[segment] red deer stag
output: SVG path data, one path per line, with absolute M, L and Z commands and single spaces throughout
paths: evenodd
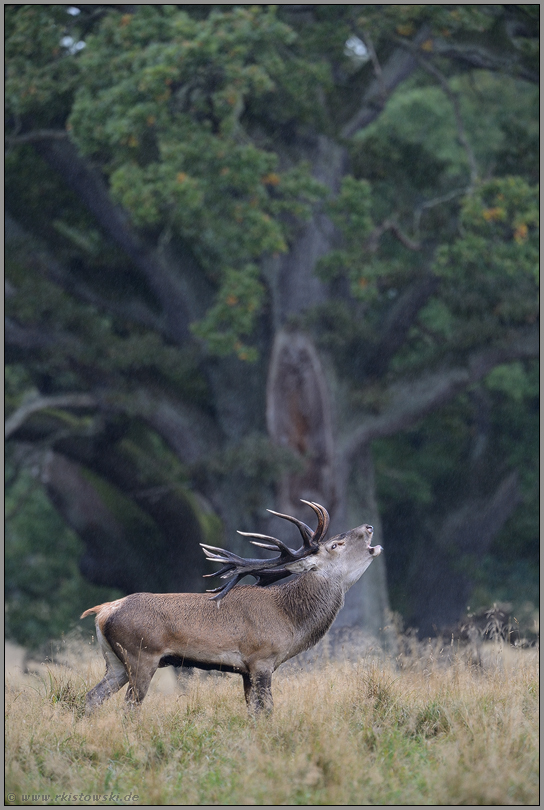
M 318 504 L 303 501 L 317 513 L 318 525 L 315 531 L 294 517 L 271 512 L 297 525 L 304 543 L 296 552 L 274 537 L 240 532 L 255 545 L 270 551 L 279 551 L 279 555 L 270 559 L 244 559 L 229 551 L 202 544 L 206 557 L 224 565 L 215 575 L 227 580 L 226 584 L 210 591 L 213 597 L 198 593 L 166 594 L 138 593 L 88 609 L 82 615 L 96 614 L 96 632 L 106 663 L 106 676 L 86 696 L 87 713 L 128 683 L 126 700 L 129 705 L 142 703 L 157 668 L 171 665 L 240 673 L 243 679 L 245 697 L 250 715 L 272 710 L 271 676 L 280 664 L 316 644 L 328 630 L 343 604 L 345 594 L 381 552 L 381 546 L 370 546 L 374 527 L 365 524 L 326 541 L 329 518 L 327 510 Z M 236 585 L 248 573 L 258 580 L 254 585 Z M 285 583 L 273 584 L 292 574 L 297 576 Z

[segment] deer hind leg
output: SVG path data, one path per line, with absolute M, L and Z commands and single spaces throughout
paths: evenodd
M 112 695 L 118 691 L 128 682 L 129 678 L 124 665 L 114 653 L 102 633 L 98 630 L 97 634 L 102 650 L 106 664 L 106 671 L 104 679 L 86 694 L 86 714 L 90 713 Z
M 152 679 L 158 667 L 159 659 L 144 652 L 139 650 L 136 655 L 125 652 L 125 664 L 128 674 L 129 685 L 125 697 L 126 702 L 128 707 L 132 708 L 141 704 L 147 693 Z
M 252 671 L 249 675 L 243 674 L 244 690 L 248 711 L 251 716 L 256 716 L 262 712 L 267 714 L 271 714 L 273 710 L 273 701 L 271 687 L 272 672 L 270 670 L 258 669 Z

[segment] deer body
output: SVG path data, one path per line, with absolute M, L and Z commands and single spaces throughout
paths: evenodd
M 297 577 L 285 583 L 259 587 L 252 585 L 225 586 L 214 602 L 207 594 L 160 594 L 138 593 L 89 609 L 83 616 L 96 613 L 96 631 L 106 663 L 106 677 L 87 694 L 87 711 L 92 710 L 128 682 L 126 699 L 129 704 L 139 704 L 146 695 L 152 678 L 159 667 L 173 665 L 241 673 L 246 701 L 250 714 L 272 710 L 271 676 L 282 663 L 316 644 L 328 630 L 343 604 L 345 593 L 380 552 L 382 547 L 369 547 L 373 528 L 365 525 L 328 541 L 315 543 L 311 551 L 299 551 L 303 556 L 286 564 L 283 556 L 280 570 L 274 560 L 263 572 L 262 561 L 247 561 L 260 564 L 259 575 L 263 578 L 298 573 Z

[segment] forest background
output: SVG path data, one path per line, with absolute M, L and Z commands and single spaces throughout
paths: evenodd
M 246 552 L 236 530 L 259 531 L 293 540 L 265 511 L 267 507 L 308 519 L 301 497 L 328 507 L 335 532 L 369 521 L 385 551 L 351 593 L 337 622 L 383 635 L 390 607 L 422 635 L 435 634 L 475 609 L 506 601 L 517 622 L 533 622 L 538 596 L 538 150 L 539 5 L 6 5 L 6 595 L 8 636 L 32 648 L 70 629 L 82 609 L 127 592 L 202 590 L 209 571 L 198 542 L 209 542 Z

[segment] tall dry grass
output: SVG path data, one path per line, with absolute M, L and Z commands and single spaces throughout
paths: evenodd
M 518 650 L 499 645 L 488 648 L 480 666 L 467 663 L 461 653 L 450 654 L 448 662 L 437 648 L 428 648 L 397 661 L 382 660 L 369 654 L 349 663 L 319 663 L 306 670 L 293 666 L 278 670 L 274 679 L 275 715 L 254 721 L 247 718 L 240 676 L 187 675 L 176 694 L 149 693 L 140 711 L 132 715 L 123 710 L 123 690 L 90 717 L 81 716 L 85 691 L 103 676 L 103 664 L 96 659 L 73 666 L 52 666 L 38 675 L 8 679 L 6 698 L 6 792 L 12 795 L 10 804 L 347 805 L 538 805 L 538 659 L 536 650 Z

